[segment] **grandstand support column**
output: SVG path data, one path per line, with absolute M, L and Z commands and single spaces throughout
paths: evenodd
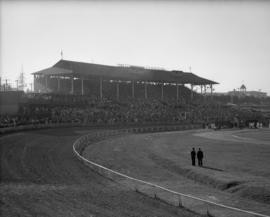
M 84 80 L 85 79 L 81 78 L 81 94 L 83 97 L 84 93 Z
M 191 84 L 191 102 L 193 99 L 193 84 Z
M 145 83 L 145 99 L 149 98 L 148 97 L 147 90 L 147 83 Z
M 74 77 L 72 77 L 74 76 L 70 77 L 71 81 L 71 93 L 73 96 L 74 92 Z
M 37 77 L 34 73 L 33 78 L 34 78 L 33 81 L 34 87 L 34 91 L 35 93 L 37 88 L 36 85 L 36 81 Z M 1 77 L 0 79 L 0 87 L 1 89 Z M 17 89 L 18 89 L 18 88 L 17 87 Z M 0 90 L 0 91 L 1 91 L 2 90 Z
M 178 103 L 179 97 L 179 87 L 177 83 L 176 86 L 176 99 Z
M 214 85 L 210 84 L 211 94 L 211 99 L 213 99 L 213 86 Z
M 57 90 L 60 91 L 60 77 L 57 77 Z
M 48 76 L 45 75 L 45 92 L 48 92 Z
M 164 97 L 164 84 L 162 82 L 161 89 L 161 98 L 163 101 Z
M 206 97 L 207 95 L 207 90 L 208 88 L 206 84 L 204 87 L 204 93 Z
M 118 101 L 119 99 L 119 83 L 117 81 L 116 86 L 116 97 Z
M 102 88 L 103 84 L 103 81 L 101 76 L 100 79 L 100 99 L 104 98 L 103 97 L 103 86 Z
M 204 99 L 204 103 L 206 100 L 207 94 L 206 96 L 207 88 L 205 84 L 204 87 L 204 94 L 203 92 Z
M 201 90 L 201 94 L 203 94 L 203 85 L 200 85 Z
M 181 99 L 181 90 L 182 89 L 178 90 L 179 98 L 179 103 L 181 103 L 182 99 L 181 101 L 182 97 Z M 182 88 L 182 83 L 181 86 Z
M 133 79 L 132 84 L 132 98 L 136 97 L 135 96 L 135 81 Z

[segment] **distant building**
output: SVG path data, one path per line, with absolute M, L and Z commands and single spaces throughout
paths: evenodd
M 23 95 L 23 91 L 11 91 L 5 90 L 7 91 L 0 91 L 0 115 L 11 114 L 17 114 L 18 111 L 21 103 L 22 103 L 23 99 L 22 97 Z
M 240 88 L 240 92 L 245 93 L 246 93 L 246 87 L 243 83 Z
M 233 91 L 229 91 L 227 94 L 227 95 L 234 96 L 242 97 L 249 96 L 259 98 L 263 98 L 267 97 L 267 93 L 266 92 L 258 91 L 247 91 L 247 89 L 245 85 L 243 83 L 240 88 L 238 89 L 240 90 L 236 90 L 234 89 Z

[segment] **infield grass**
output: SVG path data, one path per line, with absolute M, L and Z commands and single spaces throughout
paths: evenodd
M 270 215 L 270 153 L 269 130 L 244 130 L 242 131 L 190 131 L 125 135 L 121 137 L 112 138 L 90 145 L 85 151 L 84 155 L 91 160 L 107 167 L 134 177 L 155 183 L 168 188 L 184 193 L 191 194 L 198 197 L 227 205 L 255 211 Z M 204 167 L 195 167 L 191 166 L 190 152 L 193 146 L 196 150 L 200 147 L 205 153 L 204 163 Z M 245 135 L 249 135 L 246 140 Z

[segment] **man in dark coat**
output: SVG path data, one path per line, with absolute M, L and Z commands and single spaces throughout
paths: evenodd
M 198 164 L 199 166 L 203 166 L 203 158 L 204 156 L 202 151 L 199 147 L 199 151 L 197 152 Z
M 196 152 L 194 148 L 192 148 L 191 155 L 192 165 L 195 166 Z

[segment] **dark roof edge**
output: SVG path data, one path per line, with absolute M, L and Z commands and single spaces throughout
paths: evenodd
M 68 69 L 64 67 L 59 67 L 59 65 L 67 63 L 72 64 L 81 64 L 91 66 L 104 67 L 117 69 L 118 68 L 124 69 L 123 68 L 131 69 L 135 67 L 136 67 L 131 65 L 126 67 L 124 66 L 116 66 L 100 64 L 92 63 L 80 62 L 76 61 L 66 60 L 61 59 L 51 67 L 32 73 L 30 73 L 34 75 L 36 74 L 40 74 L 50 69 L 60 69 L 65 72 L 70 73 L 74 70 L 70 69 Z M 140 67 L 137 68 L 141 68 L 141 70 L 145 70 L 145 72 L 153 71 L 169 72 L 167 73 L 174 72 L 178 72 L 176 71 L 183 73 L 184 76 L 192 76 L 194 80 L 187 83 L 185 84 L 202 85 L 211 85 L 218 84 L 220 83 L 207 79 L 203 78 L 194 74 L 190 72 L 184 72 L 180 70 L 173 70 L 157 69 L 151 69 Z M 164 80 L 164 82 L 168 82 L 166 81 Z M 198 81 L 195 80 L 199 79 L 198 80 Z M 174 82 L 169 82 L 172 83 Z

